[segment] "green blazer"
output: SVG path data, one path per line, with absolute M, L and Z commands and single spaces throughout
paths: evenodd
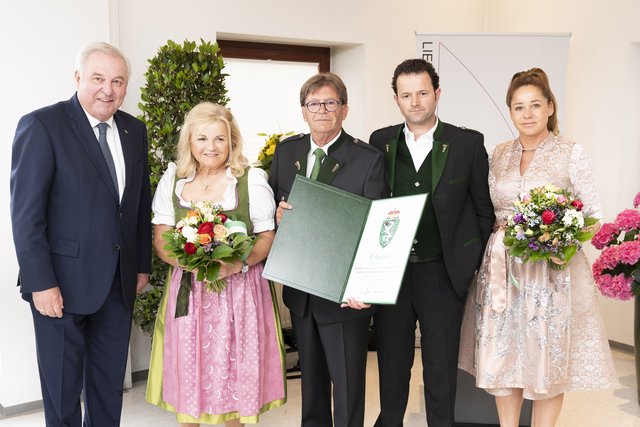
M 444 261 L 451 281 L 458 295 L 464 296 L 473 276 L 479 265 L 495 220 L 494 210 L 490 198 L 488 184 L 488 157 L 481 133 L 474 130 L 458 127 L 439 121 L 435 131 L 432 152 L 432 187 L 430 192 L 442 241 Z M 386 158 L 390 190 L 393 197 L 395 180 L 397 148 L 399 139 L 404 127 L 403 123 L 374 131 L 370 138 L 370 144 L 382 150 Z

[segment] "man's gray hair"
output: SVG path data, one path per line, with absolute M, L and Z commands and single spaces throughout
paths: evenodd
M 77 54 L 75 64 L 75 70 L 78 71 L 82 76 L 84 69 L 84 67 L 88 58 L 94 53 L 101 52 L 107 55 L 121 58 L 125 63 L 127 70 L 127 77 L 130 77 L 131 69 L 129 60 L 119 49 L 106 42 L 91 42 L 81 48 Z

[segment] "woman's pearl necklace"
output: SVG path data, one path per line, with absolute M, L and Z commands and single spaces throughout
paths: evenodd
M 546 137 L 545 138 L 538 143 L 538 144 L 533 147 L 527 148 L 524 147 L 519 137 L 518 139 L 517 140 L 517 141 L 521 147 L 521 150 L 524 152 L 533 151 L 537 150 L 544 141 L 545 141 Z
M 521 145 L 522 149 L 523 152 L 534 151 L 541 145 L 539 144 L 534 147 L 530 148 L 525 148 L 522 146 Z

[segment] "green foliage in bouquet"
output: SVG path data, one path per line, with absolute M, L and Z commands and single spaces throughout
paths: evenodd
M 219 261 L 229 263 L 241 260 L 246 260 L 252 249 L 255 242 L 255 237 L 247 235 L 246 224 L 240 221 L 230 219 L 223 213 L 220 206 L 207 201 L 195 202 L 185 216 L 177 222 L 175 229 L 164 232 L 163 237 L 166 243 L 164 247 L 172 257 L 177 259 L 181 266 L 191 271 L 197 270 L 197 280 L 205 283 L 209 291 L 221 292 L 226 286 L 224 279 L 218 279 L 220 267 Z
M 178 44 L 170 40 L 158 50 L 157 55 L 148 60 L 149 66 L 145 74 L 146 84 L 141 90 L 141 101 L 138 106 L 142 113 L 138 118 L 146 124 L 148 131 L 150 180 L 153 193 L 169 162 L 175 159 L 175 153 L 181 125 L 187 112 L 198 103 L 205 101 L 226 105 L 228 101 L 225 83 L 224 64 L 218 45 L 200 39 L 200 43 L 188 41 Z M 168 266 L 157 257 L 154 252 L 152 263 L 151 289 L 138 296 L 134 309 L 134 321 L 146 333 L 152 333 L 164 283 L 167 277 Z
M 264 170 L 269 173 L 273 156 L 275 152 L 276 145 L 283 140 L 290 136 L 296 132 L 290 131 L 286 133 L 275 133 L 268 135 L 265 133 L 258 133 L 258 136 L 266 137 L 265 143 L 259 154 L 255 166 L 260 168 Z

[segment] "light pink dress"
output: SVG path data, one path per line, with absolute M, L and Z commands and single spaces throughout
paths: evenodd
M 545 399 L 567 391 L 601 389 L 613 385 L 617 381 L 602 319 L 597 306 L 596 291 L 588 261 L 581 250 L 576 254 L 565 270 L 552 269 L 542 262 L 521 264 L 508 256 L 503 243 L 504 231 L 499 227 L 490 237 L 481 267 L 469 292 L 462 331 L 459 366 L 476 377 L 476 385 L 495 395 L 508 395 L 514 387 L 522 390 L 526 399 Z M 521 145 L 515 140 L 496 146 L 490 161 L 489 186 L 498 226 L 506 224 L 508 215 L 513 212 L 512 203 L 520 193 L 545 184 L 552 184 L 575 193 L 595 217 L 601 218 L 599 199 L 593 181 L 591 165 L 582 146 L 550 134 L 538 148 L 528 169 L 520 176 Z M 507 262 L 520 287 L 515 287 L 508 279 Z
M 243 417 L 251 417 L 261 413 L 263 405 L 285 398 L 281 356 L 272 298 L 268 282 L 261 277 L 262 265 L 251 266 L 246 274 L 237 274 L 227 278 L 227 288 L 219 293 L 206 291 L 201 283 L 194 281 L 189 303 L 189 315 L 174 319 L 177 294 L 183 270 L 177 268 L 173 271 L 165 313 L 163 383 L 162 398 L 179 412 L 198 418 L 203 414 L 226 414 L 236 412 Z

